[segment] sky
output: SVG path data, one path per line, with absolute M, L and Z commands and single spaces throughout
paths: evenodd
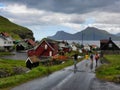
M 91 27 L 95 27 L 108 31 L 108 32 L 113 34 L 120 33 L 120 0 L 0 0 L 0 15 L 1 15 L 7 18 L 11 21 L 18 24 L 26 27 L 33 31 L 35 39 L 38 40 L 40 40 L 45 37 L 54 35 L 57 31 L 64 31 L 70 33 L 75 33 L 80 31 L 84 29 L 89 26 Z

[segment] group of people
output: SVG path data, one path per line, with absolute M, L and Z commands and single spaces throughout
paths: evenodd
M 97 52 L 95 55 L 91 54 L 90 57 L 91 62 L 93 65 L 93 60 L 95 60 L 96 64 L 96 68 L 98 65 L 98 61 L 100 57 L 100 56 Z
M 96 67 L 98 66 L 98 62 L 101 57 L 103 57 L 103 54 L 99 54 L 97 53 L 95 54 L 90 54 L 90 57 L 87 53 L 85 56 L 85 59 L 88 60 L 90 59 L 91 63 L 91 70 L 93 67 L 93 62 L 95 59 Z M 75 54 L 73 55 L 74 59 L 74 69 L 77 69 L 77 65 L 75 64 L 77 64 L 78 54 Z M 88 66 L 88 62 L 87 61 L 86 66 Z M 102 63 L 102 62 L 101 61 L 101 63 Z

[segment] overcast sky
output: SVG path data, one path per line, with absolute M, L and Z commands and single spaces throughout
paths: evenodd
M 75 33 L 84 29 L 88 26 L 91 26 L 106 30 L 107 31 L 110 33 L 117 34 L 115 33 L 120 33 L 120 0 L 0 0 L 0 15 L 1 15 L 20 25 L 25 26 L 33 31 L 35 36 L 36 40 L 40 40 L 45 37 L 53 35 L 58 31 L 62 31 L 61 30 L 71 33 Z

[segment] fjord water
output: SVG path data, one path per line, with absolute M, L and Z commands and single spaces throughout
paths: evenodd
M 79 40 L 66 40 L 67 42 L 71 44 L 73 42 L 85 45 L 98 45 L 96 46 L 100 47 L 100 41 L 91 41 L 83 40 L 85 41 Z M 113 41 L 116 45 L 120 47 L 120 41 Z

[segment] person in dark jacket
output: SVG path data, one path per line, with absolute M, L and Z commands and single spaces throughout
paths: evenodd
M 76 66 L 78 58 L 78 54 L 75 54 L 73 55 L 74 59 L 74 69 L 77 69 L 77 64 Z

